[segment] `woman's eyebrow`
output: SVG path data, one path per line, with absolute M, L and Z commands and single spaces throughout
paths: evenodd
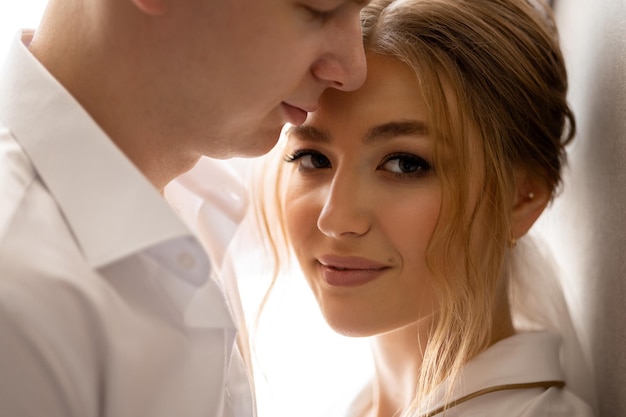
M 414 120 L 409 120 L 407 121 L 395 121 L 372 127 L 365 136 L 363 140 L 366 143 L 370 143 L 399 136 L 426 136 L 428 133 L 428 128 L 425 122 Z
M 309 125 L 290 126 L 287 131 L 287 135 L 294 135 L 300 138 L 305 140 L 309 140 L 315 142 L 330 143 L 331 141 L 330 134 L 324 131 Z
M 369 129 L 362 141 L 367 144 L 386 139 L 390 139 L 399 136 L 425 136 L 429 133 L 425 122 L 413 120 L 407 121 L 394 121 L 375 126 Z M 291 126 L 287 131 L 288 135 L 294 135 L 301 139 L 316 142 L 328 143 L 332 142 L 331 135 L 327 132 L 310 125 L 301 125 L 297 126 Z

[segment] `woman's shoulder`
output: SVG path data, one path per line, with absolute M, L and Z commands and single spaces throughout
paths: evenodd
M 560 363 L 561 340 L 559 336 L 550 332 L 522 332 L 496 343 L 472 360 L 463 368 L 455 385 L 451 396 L 446 397 L 445 384 L 439 392 L 435 392 L 433 398 L 441 397 L 448 401 L 439 401 L 435 400 L 435 404 L 445 404 L 449 407 L 447 412 L 433 415 L 444 415 L 448 417 L 474 417 L 480 415 L 518 417 L 550 416 L 555 417 L 589 417 L 594 416 L 593 408 L 571 390 Z M 447 408 L 440 405 L 437 410 Z
M 542 388 L 511 390 L 495 392 L 481 396 L 451 409 L 443 415 L 447 417 L 474 417 L 480 415 L 519 417 L 592 417 L 596 414 L 589 405 L 565 388 L 557 387 L 551 387 L 547 389 Z
M 411 414 L 417 417 L 468 417 L 491 416 L 524 417 L 591 417 L 595 415 L 592 407 L 570 390 L 560 364 L 559 355 L 561 342 L 559 336 L 550 332 L 522 332 L 496 343 L 466 364 L 462 369 L 451 393 L 445 382 L 433 392 L 425 402 L 429 407 Z M 371 386 L 367 386 L 355 399 L 345 416 L 349 417 L 362 416 L 371 402 Z

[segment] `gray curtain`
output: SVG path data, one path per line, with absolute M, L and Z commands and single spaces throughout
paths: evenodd
M 599 411 L 602 417 L 626 416 L 626 280 L 626 0 L 558 0 L 554 6 L 570 76 L 570 100 L 578 119 L 578 136 L 570 147 L 570 162 L 563 192 L 542 221 L 545 233 L 563 270 L 565 291 L 588 357 L 595 369 Z

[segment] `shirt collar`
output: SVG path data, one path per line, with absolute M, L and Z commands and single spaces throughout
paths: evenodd
M 13 136 L 28 156 L 44 184 L 55 199 L 89 265 L 95 269 L 102 270 L 119 265 L 130 256 L 141 252 L 161 265 L 171 278 L 161 282 L 170 298 L 183 314 L 185 322 L 193 326 L 235 328 L 227 303 L 218 283 L 210 277 L 212 268 L 207 256 L 196 239 L 153 186 L 126 157 L 80 105 L 31 54 L 27 47 L 33 36 L 33 31 L 21 31 L 16 38 L 0 71 L 0 121 L 10 128 Z
M 24 31 L 19 33 L 12 45 L 0 75 L 0 118 L 11 130 L 13 135 L 29 157 L 45 185 L 54 197 L 72 230 L 89 264 L 96 269 L 159 243 L 191 234 L 158 192 L 125 156 L 79 104 L 32 55 L 26 46 L 32 38 L 33 31 Z
M 450 396 L 447 396 L 448 383 L 444 381 L 429 397 L 425 403 L 429 405 L 429 411 L 441 409 L 447 404 L 453 403 L 472 394 L 508 387 L 530 385 L 538 383 L 549 383 L 560 387 L 564 380 L 564 375 L 561 368 L 560 355 L 561 338 L 556 334 L 542 331 L 519 333 L 496 343 L 467 363 L 462 369 Z M 431 415 L 422 411 L 419 415 Z

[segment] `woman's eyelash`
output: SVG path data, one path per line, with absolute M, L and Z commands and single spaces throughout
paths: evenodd
M 419 178 L 429 173 L 432 169 L 431 164 L 423 158 L 411 153 L 401 152 L 397 152 L 385 156 L 376 169 L 393 175 L 402 178 Z M 306 171 L 332 168 L 332 163 L 324 154 L 318 151 L 310 149 L 300 149 L 284 156 L 284 161 L 288 163 L 297 163 L 299 170 Z
M 383 160 L 382 164 L 394 159 L 400 159 L 411 160 L 415 162 L 418 162 L 426 166 L 430 167 L 430 163 L 428 161 L 421 157 L 412 153 L 404 152 L 395 152 L 386 156 Z
M 379 166 L 379 168 L 387 170 L 399 176 L 419 176 L 429 172 L 432 168 L 431 164 L 423 158 L 413 154 L 400 152 L 398 153 L 394 153 L 386 156 Z M 396 166 L 388 166 L 392 162 L 396 162 Z
M 298 169 L 304 171 L 312 170 L 327 169 L 332 167 L 330 160 L 323 154 L 317 151 L 309 150 L 299 150 L 285 157 L 285 162 L 293 162 L 297 163 Z
M 309 155 L 310 155 L 316 151 L 308 150 L 297 150 L 293 152 L 293 153 L 285 155 L 284 160 L 285 162 L 290 163 L 297 161 L 299 159 L 304 156 Z

